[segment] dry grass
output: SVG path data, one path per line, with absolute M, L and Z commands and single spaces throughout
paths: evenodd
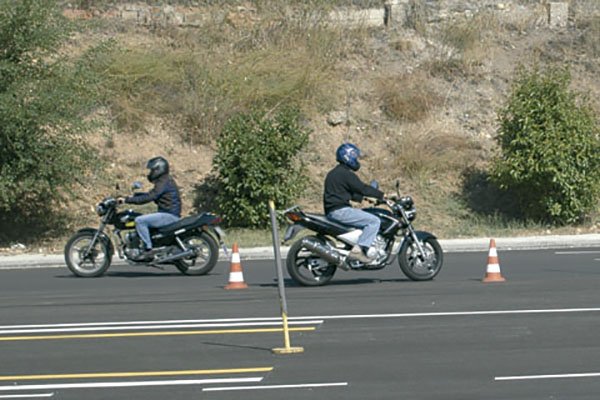
M 291 19 L 282 8 L 273 8 L 271 12 L 258 15 L 255 10 L 236 11 L 240 17 L 227 19 L 222 23 L 209 24 L 198 31 L 169 28 L 158 33 L 161 39 L 150 48 L 124 42 L 103 67 L 103 72 L 111 84 L 110 104 L 119 128 L 131 131 L 143 130 L 144 120 L 151 115 L 163 116 L 179 123 L 186 139 L 195 143 L 209 143 L 221 126 L 233 113 L 254 108 L 272 109 L 287 104 L 298 106 L 308 114 L 330 108 L 337 93 L 335 84 L 336 62 L 354 53 L 364 53 L 366 48 L 366 33 L 360 29 L 344 29 L 322 23 L 318 9 Z
M 376 87 L 377 92 L 385 114 L 392 119 L 404 122 L 418 122 L 427 116 L 430 111 L 441 103 L 441 99 L 429 83 L 429 78 L 424 72 L 417 72 L 412 74 L 396 75 L 387 76 L 378 80 Z
M 395 147 L 391 149 L 392 157 L 394 161 L 394 169 L 402 172 L 402 175 L 407 177 L 414 181 L 427 181 L 458 173 L 473 163 L 479 158 L 478 154 L 481 149 L 479 145 L 461 134 L 445 132 L 421 131 L 412 131 L 403 135 Z

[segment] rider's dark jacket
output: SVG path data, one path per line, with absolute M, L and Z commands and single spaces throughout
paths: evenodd
M 153 201 L 158 205 L 158 212 L 163 212 L 172 214 L 178 217 L 181 217 L 181 199 L 178 187 L 175 181 L 169 174 L 160 177 L 154 182 L 154 186 L 148 193 L 136 193 L 132 196 L 126 198 L 124 202 L 134 204 L 144 204 Z
M 374 197 L 382 200 L 384 194 L 383 192 L 367 184 L 363 183 L 355 173 L 347 166 L 340 163 L 327 174 L 324 185 L 324 193 L 323 198 L 325 214 L 329 214 L 333 211 L 346 207 L 350 207 L 350 200 L 355 201 L 362 201 L 363 196 Z

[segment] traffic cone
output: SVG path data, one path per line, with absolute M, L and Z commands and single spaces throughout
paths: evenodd
M 495 240 L 492 238 L 490 241 L 490 245 L 488 259 L 487 269 L 486 276 L 481 280 L 484 282 L 504 282 L 505 280 L 501 275 L 499 261 L 496 248 Z
M 244 289 L 249 288 L 244 282 L 243 275 L 237 243 L 233 243 L 232 250 L 231 268 L 230 269 L 229 282 L 225 289 Z

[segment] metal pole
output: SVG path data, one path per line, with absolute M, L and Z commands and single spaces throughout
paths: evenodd
M 284 335 L 284 348 L 275 348 L 271 350 L 277 354 L 283 354 L 300 353 L 305 350 L 301 347 L 290 347 L 289 330 L 287 312 L 287 305 L 285 293 L 285 288 L 281 260 L 280 244 L 278 234 L 278 225 L 276 216 L 274 202 L 269 200 L 269 210 L 271 221 L 272 234 L 278 282 L 279 293 Z

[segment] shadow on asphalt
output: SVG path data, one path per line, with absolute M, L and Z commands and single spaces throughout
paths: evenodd
M 254 350 L 267 351 L 271 353 L 272 349 L 268 348 L 253 346 L 238 345 L 227 343 L 207 342 L 203 342 L 202 344 L 211 346 L 215 346 L 233 348 L 247 349 Z
M 355 285 L 385 283 L 391 282 L 395 283 L 400 282 L 412 282 L 406 278 L 398 279 L 362 278 L 355 279 L 336 279 L 332 280 L 323 286 L 325 286 Z M 310 286 L 304 286 L 297 283 L 291 279 L 285 279 L 284 283 L 286 287 L 294 287 L 307 288 L 312 287 Z M 261 287 L 277 287 L 278 283 L 276 281 L 273 283 L 266 283 L 255 285 Z M 312 286 L 318 288 L 322 286 Z

